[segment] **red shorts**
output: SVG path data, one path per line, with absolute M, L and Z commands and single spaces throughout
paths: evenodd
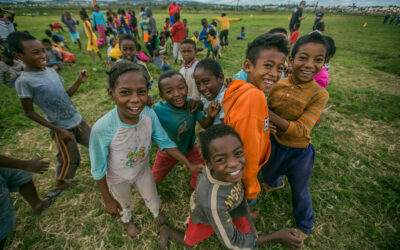
M 205 225 L 202 223 L 197 224 L 197 226 L 189 217 L 189 222 L 186 230 L 185 237 L 185 242 L 188 246 L 192 247 L 211 236 L 213 233 L 214 235 L 214 230 L 211 225 Z M 243 233 L 246 234 L 250 233 L 251 230 L 250 225 L 246 218 L 247 217 L 241 217 L 236 219 L 235 220 L 234 218 L 233 223 L 238 230 Z
M 174 157 L 166 153 L 164 153 L 158 150 L 155 161 L 153 166 L 152 171 L 154 178 L 156 184 L 160 183 L 166 176 L 169 172 L 178 162 Z M 193 148 L 188 151 L 185 155 L 190 162 L 203 164 L 204 162 L 201 156 L 200 152 L 194 144 Z M 193 171 L 191 174 L 192 176 L 190 184 L 192 188 L 196 188 L 197 175 L 199 174 Z

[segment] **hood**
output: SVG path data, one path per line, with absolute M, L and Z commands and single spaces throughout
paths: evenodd
M 147 17 L 151 17 L 152 15 L 152 9 L 150 7 L 146 7 L 145 12 Z
M 228 88 L 225 92 L 224 97 L 222 102 L 224 109 L 225 113 L 228 114 L 235 103 L 239 98 L 239 97 L 243 96 L 244 92 L 246 92 L 250 89 L 254 89 L 258 90 L 253 84 L 243 81 L 244 80 L 234 79 L 230 84 Z M 227 108 L 227 109 L 224 108 L 228 107 Z

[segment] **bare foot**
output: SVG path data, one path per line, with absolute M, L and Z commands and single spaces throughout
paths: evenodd
M 127 232 L 127 233 L 132 239 L 136 237 L 140 232 L 140 231 L 135 225 L 132 220 L 131 221 L 127 223 L 123 223 L 124 226 Z
M 40 203 L 34 207 L 32 207 L 32 210 L 33 214 L 37 214 L 37 215 L 39 214 L 45 209 L 49 206 L 50 206 L 52 199 L 49 197 L 44 197 L 46 198 L 42 199 Z
M 158 242 L 158 245 L 160 250 L 164 250 L 167 249 L 168 245 L 168 226 L 164 225 L 162 225 L 160 229 L 160 238 Z
M 155 218 L 159 227 L 160 226 L 167 224 L 167 218 L 161 211 L 158 216 L 158 217 Z
M 63 180 L 57 180 L 55 184 L 54 185 L 55 189 L 65 190 L 69 189 L 78 185 L 78 183 L 76 182 L 67 182 Z
M 253 222 L 257 222 L 259 220 L 260 216 L 260 215 L 259 211 L 254 211 L 254 210 L 250 212 L 250 217 Z

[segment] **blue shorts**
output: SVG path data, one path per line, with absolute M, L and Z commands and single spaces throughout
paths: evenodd
M 76 39 L 80 39 L 80 36 L 78 31 L 74 32 L 69 32 L 71 39 L 74 43 L 78 40 Z
M 15 223 L 13 204 L 10 196 L 10 192 L 18 192 L 19 187 L 29 182 L 32 178 L 32 173 L 17 169 L 5 168 L 0 168 L 0 240 L 4 239 L 11 233 Z

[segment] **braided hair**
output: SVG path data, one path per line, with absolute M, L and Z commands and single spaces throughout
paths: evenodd
M 143 66 L 129 61 L 122 60 L 114 64 L 111 69 L 107 72 L 108 76 L 108 80 L 109 88 L 114 89 L 115 85 L 116 82 L 119 76 L 125 73 L 131 71 L 141 73 L 148 87 L 150 83 L 150 79 L 148 75 L 144 70 Z

